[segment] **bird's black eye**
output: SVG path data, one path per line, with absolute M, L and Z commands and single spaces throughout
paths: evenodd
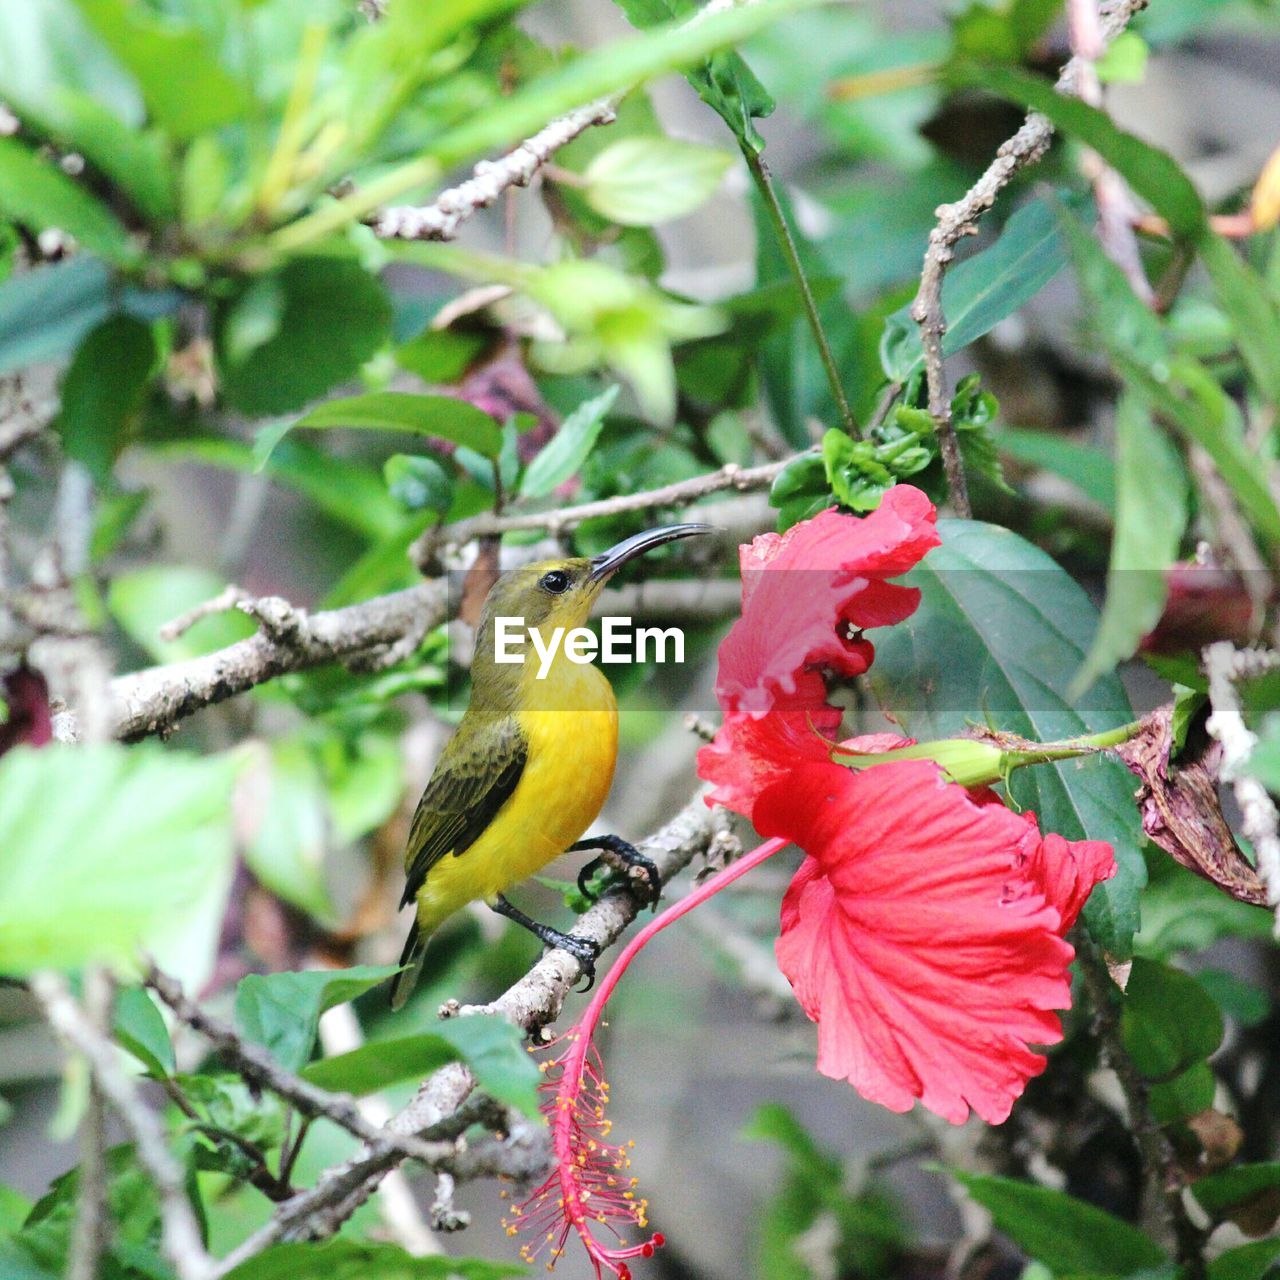
M 552 570 L 542 576 L 539 583 L 541 588 L 553 594 L 561 594 L 567 590 L 570 585 L 570 576 L 562 570 Z

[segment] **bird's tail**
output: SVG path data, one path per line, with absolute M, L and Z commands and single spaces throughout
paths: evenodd
M 411 926 L 400 960 L 401 970 L 393 979 L 390 991 L 390 1005 L 393 1010 L 398 1010 L 405 1004 L 415 987 L 423 969 L 430 935 L 424 935 L 416 918 Z

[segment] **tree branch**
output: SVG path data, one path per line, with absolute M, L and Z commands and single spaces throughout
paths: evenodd
M 950 391 L 945 373 L 942 340 L 947 327 L 942 300 L 943 281 L 959 240 L 976 233 L 978 220 L 994 205 L 997 196 L 1018 172 L 1039 160 L 1047 150 L 1055 129 L 1046 117 L 1032 111 L 1016 134 L 1002 145 L 986 171 L 959 201 L 939 206 L 936 212 L 938 221 L 931 233 L 911 316 L 920 327 L 928 389 L 929 411 L 936 424 L 953 507 L 963 517 L 971 514 L 963 465 L 950 413 Z M 1132 17 L 1146 6 L 1147 0 L 1110 0 L 1101 11 L 1102 38 L 1109 42 L 1125 28 Z M 1065 66 L 1056 84 L 1060 94 L 1077 95 L 1082 69 L 1081 59 L 1073 57 Z
M 136 1158 L 156 1187 L 160 1206 L 162 1246 L 180 1280 L 211 1280 L 214 1263 L 203 1247 L 201 1232 L 186 1193 L 185 1174 L 167 1145 L 165 1130 L 159 1118 L 142 1100 L 131 1079 L 121 1070 L 112 1044 L 100 1034 L 72 996 L 64 977 L 47 971 L 33 976 L 28 984 L 50 1026 L 66 1046 L 86 1057 L 99 1090 L 133 1139 Z
M 336 661 L 349 661 L 398 643 L 409 633 L 421 633 L 445 619 L 447 612 L 447 584 L 439 579 L 342 609 L 307 615 L 294 609 L 295 627 L 278 629 L 274 636 L 265 631 L 206 656 L 146 669 L 112 681 L 115 737 L 131 740 L 170 730 L 179 721 L 206 706 L 215 704 L 275 677 Z

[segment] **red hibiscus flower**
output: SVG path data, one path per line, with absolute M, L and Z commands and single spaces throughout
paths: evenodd
M 826 760 L 830 745 L 823 740 L 838 727 L 842 715 L 827 700 L 823 669 L 849 678 L 866 672 L 875 653 L 863 630 L 901 622 L 918 607 L 919 592 L 886 581 L 912 568 L 939 540 L 934 506 L 920 490 L 902 484 L 888 491 L 878 509 L 864 519 L 827 510 L 781 534 L 763 534 L 741 549 L 743 611 L 720 647 L 717 692 L 725 721 L 715 740 L 699 753 L 698 773 L 716 785 L 707 798 L 749 816 L 758 792 L 801 760 Z
M 830 763 L 803 764 L 759 797 L 754 819 L 762 834 L 791 838 L 809 854 L 785 895 L 776 956 L 804 1009 L 819 1025 L 818 1070 L 850 1081 L 865 1097 L 900 1112 L 917 1100 L 952 1123 L 963 1123 L 971 1108 L 990 1123 L 1003 1122 L 1028 1080 L 1045 1068 L 1045 1058 L 1028 1047 L 1060 1041 L 1058 1011 L 1071 1005 L 1068 969 L 1074 950 L 1063 940 L 1094 884 L 1115 874 L 1110 845 L 1040 834 L 1033 815 L 1012 813 L 990 792 L 972 793 L 944 781 L 936 764 L 908 760 L 857 773 Z

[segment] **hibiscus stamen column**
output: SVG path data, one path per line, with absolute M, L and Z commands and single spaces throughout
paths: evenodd
M 622 950 L 575 1026 L 555 1043 L 566 1046 L 557 1058 L 543 1065 L 549 1097 L 543 1108 L 550 1125 L 557 1168 L 548 1179 L 514 1210 L 505 1224 L 510 1235 L 524 1233 L 532 1237 L 520 1253 L 530 1263 L 546 1255 L 548 1269 L 554 1266 L 572 1229 L 580 1236 L 599 1278 L 606 1269 L 621 1280 L 630 1280 L 629 1259 L 651 1255 L 664 1241 L 659 1232 L 638 1243 L 624 1243 L 619 1226 L 647 1228 L 647 1201 L 635 1196 L 635 1180 L 628 1174 L 630 1146 L 608 1142 L 611 1126 L 605 1115 L 609 1093 L 593 1038 L 612 993 L 634 958 L 651 940 L 677 920 L 782 849 L 789 841 L 771 838 L 703 882 L 645 926 Z M 596 1227 L 606 1227 L 620 1243 L 612 1246 L 597 1238 Z

